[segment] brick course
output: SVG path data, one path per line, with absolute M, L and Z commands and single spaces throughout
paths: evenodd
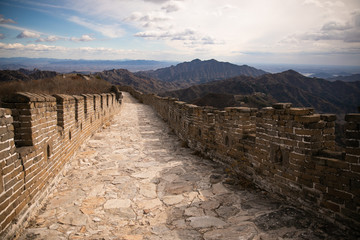
M 121 90 L 129 92 L 143 103 L 151 105 L 176 133 L 188 146 L 221 163 L 236 173 L 251 180 L 261 188 L 276 194 L 301 207 L 311 211 L 340 225 L 355 229 L 360 227 L 360 114 L 350 114 L 346 116 L 346 132 L 347 142 L 346 153 L 335 153 L 335 124 L 336 116 L 332 114 L 314 114 L 314 110 L 310 108 L 292 108 L 290 103 L 280 103 L 260 110 L 248 108 L 226 108 L 222 111 L 208 107 L 201 107 L 181 102 L 176 99 L 160 97 L 152 94 L 144 94 L 124 85 Z
M 106 123 L 120 110 L 121 102 L 121 92 L 97 95 L 91 94 L 79 96 L 59 95 L 52 96 L 43 94 L 19 93 L 5 101 L 0 109 L 0 168 L 0 238 L 10 237 L 17 229 L 28 214 L 28 210 L 32 208 L 41 197 L 46 189 L 83 142 Z

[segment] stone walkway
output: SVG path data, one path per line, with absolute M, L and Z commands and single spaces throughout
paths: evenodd
M 129 240 L 154 239 L 204 239 L 209 240 L 226 239 L 242 240 L 258 239 L 353 239 L 336 228 L 312 217 L 301 211 L 269 198 L 265 193 L 255 189 L 225 184 L 231 183 L 219 165 L 195 155 L 191 149 L 185 147 L 149 106 L 137 103 L 138 102 L 125 92 L 122 112 L 115 118 L 111 126 L 96 134 L 82 148 L 73 159 L 67 168 L 66 174 L 55 190 L 46 200 L 41 210 L 22 233 L 19 239 L 124 239 Z

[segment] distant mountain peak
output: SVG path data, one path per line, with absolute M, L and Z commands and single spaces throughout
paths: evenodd
M 164 93 L 161 96 L 168 96 L 177 98 L 188 103 L 212 106 L 216 107 L 237 106 L 244 106 L 257 107 L 270 106 L 275 102 L 290 102 L 296 107 L 312 107 L 319 113 L 330 113 L 343 114 L 351 112 L 356 112 L 360 102 L 360 82 L 342 82 L 340 81 L 332 82 L 321 79 L 307 77 L 293 70 L 288 70 L 281 73 L 269 74 L 257 77 L 239 76 L 219 81 L 214 81 L 199 85 L 194 85 L 188 88 Z
M 292 69 L 290 69 L 281 73 L 286 74 L 299 74 L 302 75 L 300 73 Z
M 199 59 L 195 59 L 190 62 L 192 63 L 201 62 L 201 60 Z
M 217 80 L 221 80 L 241 75 L 257 77 L 267 73 L 262 70 L 247 66 L 241 66 L 237 65 L 227 62 L 220 62 L 214 59 L 206 60 L 202 61 L 199 59 L 195 59 L 190 62 L 186 62 L 180 63 L 175 66 L 164 68 L 158 69 L 154 71 L 139 72 L 138 74 L 143 76 L 145 75 L 152 78 L 157 79 L 164 82 L 172 82 L 177 84 L 181 87 L 187 87 L 194 84 L 204 83 Z

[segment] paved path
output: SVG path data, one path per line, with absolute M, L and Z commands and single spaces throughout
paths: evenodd
M 159 119 L 150 107 L 137 102 L 125 92 L 122 112 L 114 119 L 111 126 L 96 134 L 84 145 L 71 162 L 64 177 L 58 185 L 56 190 L 49 196 L 41 210 L 24 231 L 19 239 L 124 239 L 129 240 L 154 239 L 204 239 L 208 240 L 223 239 L 245 240 L 256 239 L 345 239 L 336 228 L 310 217 L 303 212 L 275 201 L 259 190 L 226 184 L 229 180 L 218 165 L 209 160 L 205 160 L 193 154 L 192 150 L 184 147 L 163 121 Z

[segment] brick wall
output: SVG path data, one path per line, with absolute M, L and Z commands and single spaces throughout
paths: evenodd
M 233 172 L 249 179 L 261 188 L 278 195 L 292 203 L 336 223 L 341 227 L 360 228 L 360 114 L 350 114 L 346 116 L 347 126 L 346 131 L 347 142 L 346 153 L 335 152 L 335 115 L 329 114 L 315 114 L 312 108 L 292 108 L 290 103 L 280 103 L 260 110 L 242 107 L 238 108 L 226 108 L 223 112 L 213 108 L 196 106 L 184 103 L 171 98 L 164 98 L 149 94 L 143 94 L 128 87 L 122 87 L 121 90 L 127 91 L 144 103 L 151 105 L 176 133 L 183 140 L 192 148 L 213 159 L 223 164 Z
M 0 111 L 0 238 L 10 237 L 27 217 L 31 211 L 46 194 L 49 186 L 82 143 L 106 123 L 120 110 L 121 102 L 121 93 L 113 93 L 85 95 L 80 96 L 58 95 L 51 96 L 42 94 L 20 93 L 4 101 L 3 105 Z

